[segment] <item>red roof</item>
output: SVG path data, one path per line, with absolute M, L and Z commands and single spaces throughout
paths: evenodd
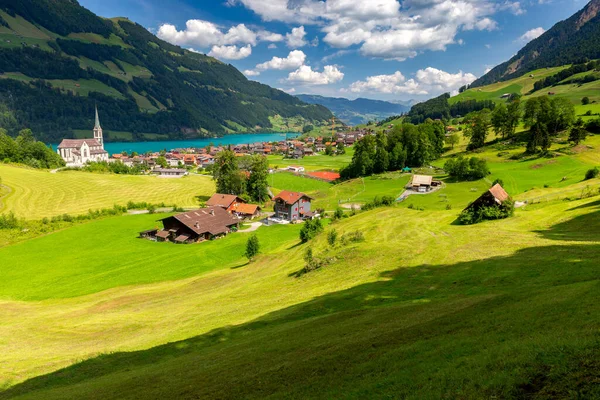
M 247 215 L 254 215 L 260 207 L 258 205 L 241 203 L 235 203 L 231 209 L 231 211 Z
M 279 195 L 274 198 L 274 200 L 282 200 L 287 203 L 287 204 L 292 205 L 296 203 L 302 198 L 306 198 L 310 200 L 312 199 L 307 195 L 303 193 L 299 192 L 295 192 L 287 191 L 283 190 L 285 191 L 280 192 Z
M 510 198 L 510 197 L 500 184 L 495 184 L 490 190 L 489 188 L 489 192 L 493 195 L 495 199 L 501 203 L 505 201 Z
M 316 178 L 331 182 L 340 179 L 340 174 L 335 172 L 322 171 L 318 171 L 316 172 L 309 172 L 308 175 Z

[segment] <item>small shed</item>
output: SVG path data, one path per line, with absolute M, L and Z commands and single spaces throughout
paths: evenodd
M 433 177 L 425 175 L 413 175 L 410 186 L 414 191 L 421 192 L 426 192 L 431 190 L 432 185 L 433 181 Z
M 472 210 L 477 211 L 483 207 L 498 206 L 502 205 L 505 201 L 510 200 L 510 196 L 508 194 L 500 184 L 495 185 L 466 207 L 465 210 Z

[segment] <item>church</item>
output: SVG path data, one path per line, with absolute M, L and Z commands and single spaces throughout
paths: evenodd
M 97 109 L 96 107 L 95 116 L 95 126 L 93 130 L 94 139 L 63 139 L 58 147 L 57 152 L 61 156 L 68 166 L 81 166 L 89 162 L 94 162 L 109 161 L 108 152 L 104 150 L 103 133 L 100 123 Z

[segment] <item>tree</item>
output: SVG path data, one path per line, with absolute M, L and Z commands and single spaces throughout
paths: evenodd
M 325 150 L 325 155 L 331 156 L 335 155 L 334 154 L 333 146 L 331 144 L 327 144 Z
M 216 180 L 217 193 L 228 194 L 241 195 L 245 193 L 246 179 L 239 169 L 237 158 L 233 152 L 228 150 L 226 150 L 221 152 L 217 155 L 213 169 L 213 178 Z
M 338 235 L 338 233 L 336 229 L 333 229 L 328 233 L 327 238 L 328 242 L 331 247 L 334 247 L 336 243 Z
M 250 174 L 247 185 L 248 193 L 253 200 L 261 203 L 267 201 L 269 198 L 268 183 L 269 168 L 267 158 L 261 155 L 255 155 L 251 157 L 250 170 Z
M 507 106 L 503 103 L 499 103 L 495 108 L 492 113 L 491 118 L 491 124 L 497 137 L 498 136 L 504 137 L 505 129 L 508 119 L 508 113 Z
M 246 250 L 244 254 L 244 256 L 248 258 L 249 262 L 252 262 L 257 255 L 259 254 L 260 250 L 260 246 L 258 237 L 254 234 L 248 239 L 248 240 L 246 244 Z
M 168 165 L 166 158 L 163 156 L 159 156 L 156 160 L 156 164 L 162 167 L 162 168 L 166 168 Z
M 489 110 L 484 110 L 479 112 L 471 113 L 464 118 L 467 122 L 467 127 L 464 135 L 470 137 L 470 141 L 467 149 L 472 150 L 484 147 L 491 121 Z
M 389 156 L 388 152 L 386 148 L 387 144 L 387 138 L 383 132 L 377 133 L 376 141 L 376 145 L 375 158 L 373 166 L 373 173 L 382 173 L 388 170 L 389 166 Z
M 584 127 L 584 123 L 582 119 L 580 117 L 575 124 L 571 127 L 569 135 L 569 141 L 575 143 L 573 144 L 577 145 L 586 138 L 587 134 L 587 132 Z
M 589 97 L 585 96 L 587 97 L 583 97 L 581 101 L 582 105 L 586 105 L 590 104 L 590 100 Z
M 312 239 L 317 235 L 322 232 L 324 228 L 320 219 L 314 219 L 310 220 L 307 220 L 302 227 L 300 231 L 300 239 L 302 243 L 305 243 Z
M 454 149 L 454 146 L 460 142 L 460 138 L 458 134 L 454 133 L 445 138 L 445 142 L 450 145 L 451 145 L 452 149 Z
M 490 172 L 485 159 L 474 157 L 469 159 L 461 156 L 457 158 L 448 160 L 444 165 L 444 169 L 451 178 L 458 180 L 476 180 L 481 179 L 490 174 Z
M 303 128 L 303 133 L 306 134 L 310 132 L 314 129 L 314 126 L 312 125 L 304 125 Z
M 346 153 L 344 142 L 341 139 L 337 144 L 337 154 L 341 155 Z

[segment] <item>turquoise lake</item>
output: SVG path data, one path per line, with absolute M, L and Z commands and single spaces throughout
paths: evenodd
M 298 133 L 258 133 L 254 134 L 235 134 L 217 138 L 207 138 L 177 141 L 158 141 L 136 142 L 109 142 L 105 143 L 105 150 L 110 154 L 120 153 L 124 151 L 129 153 L 136 152 L 140 154 L 148 152 L 156 152 L 164 149 L 169 150 L 177 148 L 188 148 L 192 147 L 201 148 L 212 144 L 216 146 L 223 145 L 230 145 L 247 144 L 261 142 L 271 142 L 294 138 L 300 135 Z M 52 144 L 52 146 L 55 150 L 59 144 Z M 90 139 L 93 134 L 90 133 Z

